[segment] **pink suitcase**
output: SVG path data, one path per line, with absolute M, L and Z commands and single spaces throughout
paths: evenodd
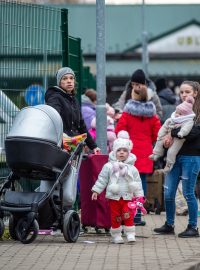
M 81 212 L 81 218 L 82 228 L 87 231 L 87 226 L 95 227 L 96 233 L 100 232 L 99 229 L 103 228 L 106 232 L 111 228 L 110 211 L 108 201 L 105 197 L 105 190 L 101 193 L 96 201 L 92 201 L 91 198 L 92 193 L 91 189 L 97 179 L 100 172 L 103 166 L 108 160 L 108 155 L 99 154 L 101 155 L 90 155 L 85 158 L 82 162 L 80 170 L 80 190 Z

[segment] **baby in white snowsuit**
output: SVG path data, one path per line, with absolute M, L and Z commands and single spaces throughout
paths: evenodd
M 132 148 L 132 143 L 127 132 L 125 131 L 121 131 L 118 134 L 118 138 L 114 142 L 113 147 L 113 151 L 109 155 L 109 160 L 104 166 L 101 171 L 95 184 L 92 188 L 92 200 L 96 200 L 99 194 L 106 188 L 106 198 L 108 198 L 111 212 L 111 235 L 114 243 L 124 243 L 121 232 L 122 232 L 122 223 L 123 223 L 126 236 L 128 242 L 135 242 L 135 228 L 133 218 L 133 212 L 128 206 L 128 202 L 132 202 L 131 201 L 133 197 L 144 197 L 140 176 L 138 171 L 134 165 L 136 158 L 134 154 L 130 153 Z
M 193 111 L 194 98 L 190 96 L 188 96 L 185 101 L 176 107 L 176 111 L 172 113 L 171 117 L 167 119 L 160 129 L 158 133 L 157 141 L 155 145 L 153 150 L 153 154 L 149 156 L 149 158 L 155 161 L 157 160 L 164 155 L 163 139 L 168 133 L 171 137 L 171 130 L 175 128 L 181 128 L 179 132 L 178 133 L 178 137 L 180 138 L 173 137 L 175 138 L 170 138 L 172 139 L 172 143 L 170 147 L 168 148 L 166 160 L 166 165 L 164 169 L 165 174 L 166 173 L 171 170 L 175 162 L 176 158 L 177 155 L 183 144 L 185 140 L 186 139 L 182 138 L 189 134 L 192 128 L 194 123 L 194 119 L 195 115 Z

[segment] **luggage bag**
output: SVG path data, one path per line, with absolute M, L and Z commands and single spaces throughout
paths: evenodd
M 162 169 L 158 169 L 160 170 L 155 170 L 153 174 L 147 176 L 147 193 L 146 198 L 147 200 L 145 204 L 145 207 L 148 213 L 151 212 L 155 212 L 155 214 L 160 214 L 164 209 L 164 187 L 163 189 L 164 181 L 164 174 Z
M 80 169 L 80 190 L 81 212 L 81 220 L 82 228 L 87 232 L 87 226 L 94 227 L 97 233 L 101 232 L 100 229 L 103 228 L 107 233 L 111 227 L 110 212 L 108 200 L 105 197 L 105 190 L 99 195 L 97 201 L 92 201 L 91 198 L 92 194 L 91 189 L 96 181 L 101 170 L 103 166 L 108 160 L 108 155 L 99 154 L 101 155 L 88 155 L 82 162 Z

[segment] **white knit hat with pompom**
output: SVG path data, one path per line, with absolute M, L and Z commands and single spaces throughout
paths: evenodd
M 133 145 L 132 141 L 130 139 L 129 135 L 127 131 L 121 130 L 123 131 L 120 131 L 117 135 L 117 139 L 114 141 L 113 146 L 113 151 L 115 155 L 117 151 L 117 150 L 121 148 L 123 148 L 127 149 L 129 153 L 131 152 Z

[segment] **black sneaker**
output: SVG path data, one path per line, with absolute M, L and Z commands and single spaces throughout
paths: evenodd
M 178 234 L 178 237 L 183 238 L 198 237 L 199 237 L 199 233 L 198 228 L 194 228 L 189 224 L 186 229 L 186 230 L 181 233 Z
M 165 224 L 159 228 L 155 228 L 154 231 L 155 232 L 161 234 L 174 234 L 174 226 L 172 225 L 168 225 L 166 221 Z
M 141 222 L 137 222 L 133 225 L 138 226 L 145 226 L 146 224 L 146 222 L 144 221 L 139 221 Z

